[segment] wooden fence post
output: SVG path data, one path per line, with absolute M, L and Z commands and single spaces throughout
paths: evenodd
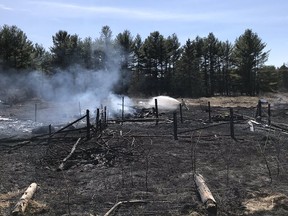
M 259 116 L 262 117 L 262 104 L 260 99 L 259 102 Z
M 156 121 L 156 125 L 158 125 L 158 120 L 159 122 L 158 116 L 159 118 L 158 111 L 158 102 L 156 98 L 155 100 L 155 109 Z
M 49 131 L 49 136 L 51 136 L 52 132 L 52 127 L 50 123 L 48 127 Z
M 122 124 L 124 120 L 124 95 L 122 98 Z
M 80 100 L 78 106 L 79 104 L 79 117 L 81 117 L 81 105 Z
M 108 107 L 104 106 L 104 122 L 105 128 L 107 125 L 107 108 Z
M 35 122 L 37 122 L 37 103 L 35 103 Z
M 230 108 L 230 134 L 233 139 L 235 138 L 234 131 L 234 119 L 233 108 Z
M 87 108 L 86 113 L 86 117 L 87 127 L 87 131 L 86 135 L 87 139 L 90 139 L 90 120 L 89 111 Z
M 258 115 L 260 117 L 262 117 L 262 104 L 260 99 L 258 102 L 256 116 L 257 119 Z
M 208 109 L 209 119 L 209 123 L 213 122 L 211 120 L 211 109 L 210 102 L 208 102 Z
M 50 145 L 51 138 L 52 132 L 52 127 L 50 123 L 49 126 L 49 134 L 48 141 L 48 145 Z
M 177 113 L 175 112 L 173 112 L 173 121 L 174 135 L 174 140 L 178 140 L 177 131 Z
M 96 127 L 96 132 L 98 132 L 99 126 L 100 112 L 99 108 L 97 108 L 96 113 L 96 123 L 95 121 Z
M 102 133 L 102 120 L 100 118 L 99 123 L 99 129 L 101 135 Z
M 182 110 L 182 104 L 179 105 L 180 111 L 180 119 L 181 123 L 183 123 L 183 119 Z
M 268 103 L 268 124 L 270 127 L 271 123 L 271 110 L 270 103 Z
M 103 111 L 104 107 L 103 109 L 103 104 L 101 104 L 100 109 L 100 118 L 102 121 L 104 117 L 103 114 L 104 112 Z

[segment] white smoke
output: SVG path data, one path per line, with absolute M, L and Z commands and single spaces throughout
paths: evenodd
M 113 94 L 113 89 L 114 85 L 118 83 L 119 77 L 119 72 L 117 69 L 110 71 L 100 71 L 86 70 L 78 66 L 68 71 L 60 71 L 54 76 L 50 79 L 44 79 L 40 87 L 41 97 L 50 100 L 73 103 L 77 106 L 78 103 L 81 104 L 82 113 L 87 109 L 94 111 L 98 108 L 106 106 L 111 116 L 119 113 L 122 108 L 122 96 Z M 125 97 L 124 101 L 126 110 L 127 113 L 132 111 L 126 108 L 130 106 L 132 102 L 129 98 Z
M 152 98 L 147 101 L 140 101 L 140 103 L 139 105 L 144 107 L 147 108 L 155 107 L 155 99 L 157 99 L 157 104 L 159 112 L 160 111 L 174 111 L 178 109 L 181 102 L 174 98 L 167 96 L 157 96 Z
M 106 98 L 110 93 L 117 82 L 119 78 L 118 71 L 99 71 L 87 70 L 82 68 L 78 66 L 75 66 L 67 71 L 60 71 L 55 74 L 52 78 L 41 78 L 45 80 L 41 82 L 38 82 L 42 85 L 37 87 L 41 89 L 42 97 L 53 100 L 71 101 L 88 100 L 92 100 L 100 101 Z
M 57 102 L 57 104 L 61 104 L 58 110 L 62 113 L 57 113 L 56 109 L 51 113 L 50 118 L 62 115 L 66 112 L 71 112 L 73 106 L 74 114 L 84 114 L 87 108 L 93 114 L 96 109 L 101 107 L 106 106 L 110 116 L 111 116 L 121 113 L 123 96 L 113 94 L 113 88 L 118 83 L 120 76 L 120 62 L 113 58 L 113 62 L 109 65 L 109 69 L 97 70 L 91 70 L 85 69 L 77 65 L 72 66 L 66 70 L 58 70 L 54 75 L 50 76 L 45 75 L 44 73 L 39 71 L 8 74 L 4 76 L 3 73 L 0 73 L 0 84 L 5 84 L 7 91 L 0 93 L 0 100 L 5 100 L 4 97 L 8 97 L 8 89 L 18 90 L 20 92 L 24 92 L 24 89 L 32 89 L 35 96 L 46 101 L 53 102 Z M 128 107 L 133 105 L 132 101 L 127 97 L 124 98 L 125 108 L 125 113 L 132 112 L 134 110 Z M 19 94 L 13 94 L 18 97 L 19 97 Z

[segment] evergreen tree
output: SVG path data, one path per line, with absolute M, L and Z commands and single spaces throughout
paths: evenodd
M 119 66 L 118 62 L 119 58 L 117 56 L 119 51 L 115 49 L 114 42 L 112 38 L 112 31 L 108 25 L 102 27 L 99 38 L 96 38 L 95 42 L 93 45 L 93 56 L 94 68 L 97 70 L 112 71 L 117 69 L 117 71 Z
M 264 92 L 274 92 L 278 90 L 278 83 L 279 81 L 278 73 L 275 67 L 273 66 L 263 66 L 258 72 L 259 87 L 259 91 Z
M 121 94 L 127 94 L 129 89 L 130 81 L 132 74 L 132 66 L 133 46 L 133 38 L 130 32 L 131 31 L 126 30 L 122 33 L 119 33 L 116 37 L 115 42 L 117 46 L 120 46 L 116 48 L 120 50 L 119 51 L 119 55 L 121 63 L 120 74 L 121 72 L 120 79 L 120 85 L 118 84 L 117 92 Z
M 165 77 L 165 61 L 167 53 L 166 54 L 165 44 L 165 40 L 163 36 L 157 31 L 151 33 L 145 41 L 142 47 L 144 55 L 144 63 L 143 67 L 145 75 L 146 81 L 146 93 L 156 95 L 163 93 L 164 89 L 163 88 L 163 80 Z
M 151 95 L 164 94 L 195 97 L 200 96 L 212 96 L 216 94 L 227 95 L 238 92 L 253 96 L 261 91 L 273 91 L 279 89 L 288 89 L 287 67 L 284 65 L 277 70 L 271 66 L 264 66 L 270 52 L 264 51 L 266 45 L 252 30 L 248 29 L 239 37 L 235 41 L 233 46 L 229 41 L 221 42 L 211 33 L 205 38 L 196 37 L 193 41 L 189 40 L 181 48 L 177 35 L 174 34 L 165 38 L 157 31 L 152 32 L 143 42 L 139 34 L 133 39 L 128 29 L 118 34 L 114 40 L 110 26 L 103 26 L 99 37 L 94 41 L 89 37 L 82 40 L 76 35 L 71 35 L 61 30 L 52 37 L 53 45 L 48 53 L 40 44 L 33 45 L 22 31 L 15 26 L 4 25 L 0 30 L 0 66 L 5 69 L 11 68 L 19 70 L 42 70 L 47 74 L 58 68 L 67 70 L 74 73 L 70 66 L 77 64 L 87 69 L 100 70 L 109 72 L 121 70 L 120 80 L 115 89 L 117 93 L 124 94 L 130 93 Z M 117 73 L 112 76 L 117 80 Z
M 87 69 L 91 69 L 93 68 L 92 51 L 92 47 L 93 45 L 91 37 L 88 37 L 83 40 L 84 41 L 80 40 L 78 46 L 79 46 L 80 54 L 80 63 L 83 67 Z
M 34 57 L 33 69 L 39 70 L 45 72 L 47 75 L 51 73 L 52 70 L 51 65 L 51 60 L 52 58 L 50 53 L 46 51 L 44 47 L 43 46 L 36 43 L 34 46 L 34 51 L 33 49 Z
M 134 94 L 134 95 L 139 94 L 141 95 L 144 91 L 145 80 L 144 69 L 143 71 L 144 65 L 144 58 L 143 47 L 142 49 L 143 44 L 141 36 L 138 34 L 137 34 L 133 42 L 132 49 L 132 54 L 131 65 L 132 75 L 130 84 L 129 93 Z
M 258 36 L 258 35 L 248 28 L 240 37 L 236 39 L 234 53 L 233 51 L 234 57 L 234 63 L 237 68 L 237 72 L 241 79 L 241 87 L 240 91 L 248 95 L 253 96 L 258 93 L 259 89 L 258 71 L 263 65 L 267 61 L 269 52 L 264 52 L 266 45 Z
M 232 44 L 228 41 L 224 42 L 221 42 L 220 57 L 219 56 L 221 63 L 221 72 L 220 77 L 218 83 L 219 87 L 219 93 L 227 95 L 230 95 L 231 89 L 231 75 L 233 66 L 232 63 L 233 63 L 232 56 L 233 48 Z
M 168 36 L 166 40 L 165 41 L 166 52 L 165 67 L 165 77 L 163 85 L 164 90 L 172 95 L 175 94 L 173 87 L 173 83 L 174 81 L 173 76 L 176 72 L 176 64 L 180 57 L 182 51 L 180 47 L 180 43 L 176 34 L 172 34 L 172 36 Z
M 190 39 L 187 40 L 185 46 L 184 44 L 182 54 L 177 64 L 177 71 L 173 81 L 175 81 L 174 85 L 177 91 L 176 91 L 179 96 L 196 97 L 202 95 L 203 87 L 202 89 L 203 78 L 201 74 L 201 65 L 202 53 L 203 41 L 199 36 L 193 41 L 191 43 Z
M 204 74 L 204 79 L 206 96 L 213 96 L 218 89 L 216 87 L 219 82 L 220 74 L 219 66 L 219 62 L 217 62 L 220 52 L 220 42 L 215 37 L 213 33 L 209 33 L 208 37 L 203 39 L 204 47 L 203 53 L 204 55 L 204 60 L 202 65 Z
M 286 91 L 288 90 L 288 69 L 287 65 L 283 64 L 278 70 L 279 82 L 279 89 Z
M 34 60 L 33 57 L 33 45 L 31 41 L 27 39 L 27 37 L 25 33 L 17 27 L 15 25 L 13 26 L 4 25 L 0 30 L 0 62 L 3 68 L 6 69 L 11 68 L 19 70 L 27 69 L 31 69 Z
M 52 36 L 53 41 L 53 45 L 50 49 L 52 54 L 53 61 L 53 65 L 62 69 L 66 69 L 73 64 L 78 63 L 79 57 L 78 36 L 76 35 L 71 35 L 66 31 L 59 30 L 61 31 L 57 32 L 55 36 Z

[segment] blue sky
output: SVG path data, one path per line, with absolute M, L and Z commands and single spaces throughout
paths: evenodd
M 282 0 L 174 0 L 74 0 L 0 0 L 0 26 L 6 25 L 15 25 L 26 33 L 28 39 L 35 43 L 41 44 L 48 49 L 52 46 L 52 35 L 54 35 L 60 30 L 65 30 L 72 34 L 77 34 L 82 38 L 89 37 L 95 38 L 99 37 L 101 30 L 104 25 L 108 25 L 115 36 L 127 29 L 134 36 L 139 33 L 144 40 L 152 31 L 158 31 L 166 37 L 175 33 L 183 46 L 189 37 L 192 41 L 196 36 L 205 37 L 211 32 L 221 41 L 229 41 L 234 44 L 236 38 L 245 32 L 246 29 L 252 29 L 267 45 L 265 51 L 270 50 L 269 60 L 265 65 L 274 65 L 279 68 L 283 63 L 288 63 L 288 0 Z

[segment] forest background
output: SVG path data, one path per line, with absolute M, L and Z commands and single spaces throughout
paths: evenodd
M 188 39 L 184 45 L 180 44 L 177 34 L 165 37 L 158 31 L 151 32 L 147 38 L 142 39 L 140 35 L 132 36 L 129 30 L 125 30 L 114 37 L 109 26 L 103 26 L 98 37 L 89 37 L 82 39 L 76 34 L 70 34 L 64 30 L 60 30 L 52 37 L 53 45 L 48 51 L 42 46 L 29 40 L 25 33 L 16 26 L 3 25 L 0 29 L 0 89 L 3 96 L 11 87 L 20 86 L 26 97 L 35 97 L 39 92 L 34 83 L 42 83 L 42 91 L 46 91 L 43 87 L 43 77 L 47 80 L 51 80 L 50 89 L 55 89 L 71 81 L 70 91 L 79 92 L 85 92 L 90 85 L 99 89 L 103 83 L 109 83 L 105 89 L 119 95 L 140 96 L 165 95 L 195 98 L 200 97 L 249 95 L 254 96 L 266 92 L 288 91 L 288 67 L 284 63 L 279 69 L 272 65 L 265 65 L 269 57 L 269 50 L 265 50 L 266 44 L 252 29 L 248 29 L 233 42 L 227 41 L 220 41 L 213 33 L 209 33 L 207 37 L 197 37 L 193 39 Z M 71 78 L 63 78 L 62 74 L 69 74 Z M 92 84 L 95 79 L 102 80 Z

